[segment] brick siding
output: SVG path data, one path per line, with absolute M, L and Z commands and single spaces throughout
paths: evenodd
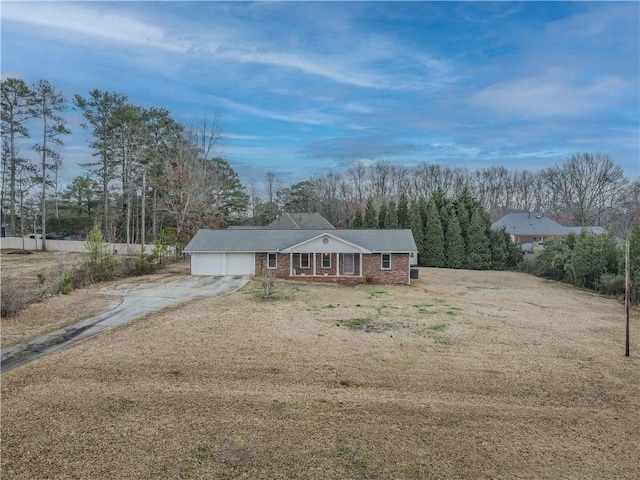
M 316 276 L 313 276 L 313 254 L 310 254 L 309 263 L 309 268 L 300 269 L 300 262 L 298 254 L 293 254 L 293 265 L 297 275 L 290 277 L 290 254 L 278 254 L 276 271 L 277 277 L 291 279 L 318 282 L 325 281 L 350 285 L 360 283 L 393 284 L 407 284 L 409 280 L 409 254 L 391 254 L 391 270 L 381 270 L 381 254 L 362 255 L 363 277 L 358 276 L 359 268 L 359 260 L 358 255 L 355 256 L 354 275 L 344 275 L 336 276 L 336 254 L 331 254 L 331 268 L 323 269 L 321 265 L 322 261 L 321 253 L 316 255 Z M 266 253 L 255 253 L 255 276 L 264 276 L 268 270 Z M 344 264 L 342 253 L 340 256 L 340 266 L 341 272 Z M 306 273 L 304 277 L 299 273 Z
M 409 281 L 409 263 L 410 259 L 408 254 L 391 254 L 391 270 L 381 270 L 381 254 L 373 254 L 371 255 L 363 255 L 363 271 L 364 275 L 367 279 L 367 283 L 394 284 L 407 284 Z

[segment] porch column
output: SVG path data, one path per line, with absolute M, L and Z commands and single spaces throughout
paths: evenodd
M 363 264 L 362 253 L 359 253 L 359 276 L 362 277 L 363 275 L 363 269 L 362 271 Z
M 290 252 L 290 272 L 289 276 L 293 276 L 293 252 Z
M 340 270 L 339 253 L 336 253 L 336 276 L 340 276 Z
M 316 273 L 316 252 L 314 252 L 313 255 L 313 274 L 315 277 Z

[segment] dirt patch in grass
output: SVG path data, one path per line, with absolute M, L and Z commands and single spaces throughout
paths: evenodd
M 584 291 L 519 274 L 421 269 L 421 280 L 408 287 L 349 287 L 279 283 L 279 301 L 259 300 L 257 282 L 227 297 L 194 301 L 159 312 L 2 375 L 2 472 L 8 478 L 258 478 L 305 479 L 366 478 L 465 479 L 528 478 L 633 479 L 640 471 L 640 354 L 624 358 L 623 305 Z M 383 329 L 356 328 L 353 318 L 386 325 Z M 633 331 L 638 332 L 638 312 L 633 313 Z M 639 348 L 636 333 L 632 348 Z

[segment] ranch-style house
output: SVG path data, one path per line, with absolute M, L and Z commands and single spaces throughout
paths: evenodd
M 346 284 L 371 283 L 390 284 L 410 284 L 413 269 L 417 264 L 417 247 L 410 229 L 364 229 L 360 230 L 338 229 L 277 229 L 267 228 L 199 230 L 184 250 L 190 257 L 191 275 L 247 275 L 264 276 L 271 272 L 279 278 L 312 281 L 328 281 Z

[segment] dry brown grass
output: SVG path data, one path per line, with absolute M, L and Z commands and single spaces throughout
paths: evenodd
M 0 250 L 0 264 L 3 271 L 7 271 L 33 283 L 35 285 L 37 282 L 37 273 L 41 272 L 46 273 L 56 268 L 61 263 L 66 266 L 70 266 L 84 256 L 80 253 L 73 253 L 33 251 L 29 254 L 14 254 L 12 250 Z
M 196 301 L 154 314 L 2 375 L 2 477 L 14 479 L 51 478 L 228 478 L 335 479 L 360 478 L 399 479 L 511 479 L 515 478 L 636 479 L 640 473 L 640 372 L 637 311 L 633 314 L 633 357 L 623 357 L 623 308 L 618 302 L 521 274 L 421 269 L 422 280 L 409 287 L 303 285 L 278 283 L 274 301 L 260 301 L 257 281 L 228 297 Z
M 6 279 L 8 275 L 13 290 L 24 293 L 26 307 L 7 317 L 0 317 L 0 343 L 3 348 L 28 340 L 86 319 L 114 308 L 121 302 L 123 298 L 102 294 L 101 289 L 115 282 L 99 284 L 76 290 L 70 294 L 39 298 L 46 285 L 40 285 L 37 275 L 42 274 L 47 279 L 52 279 L 61 268 L 70 270 L 74 263 L 81 261 L 83 255 L 74 253 L 34 252 L 30 255 L 15 255 L 6 250 L 1 250 L 0 257 L 3 278 L 0 287 L 4 296 L 7 286 Z M 189 273 L 188 262 L 163 265 L 156 274 L 127 278 L 127 282 L 166 282 Z M 115 280 L 116 283 L 124 280 Z

